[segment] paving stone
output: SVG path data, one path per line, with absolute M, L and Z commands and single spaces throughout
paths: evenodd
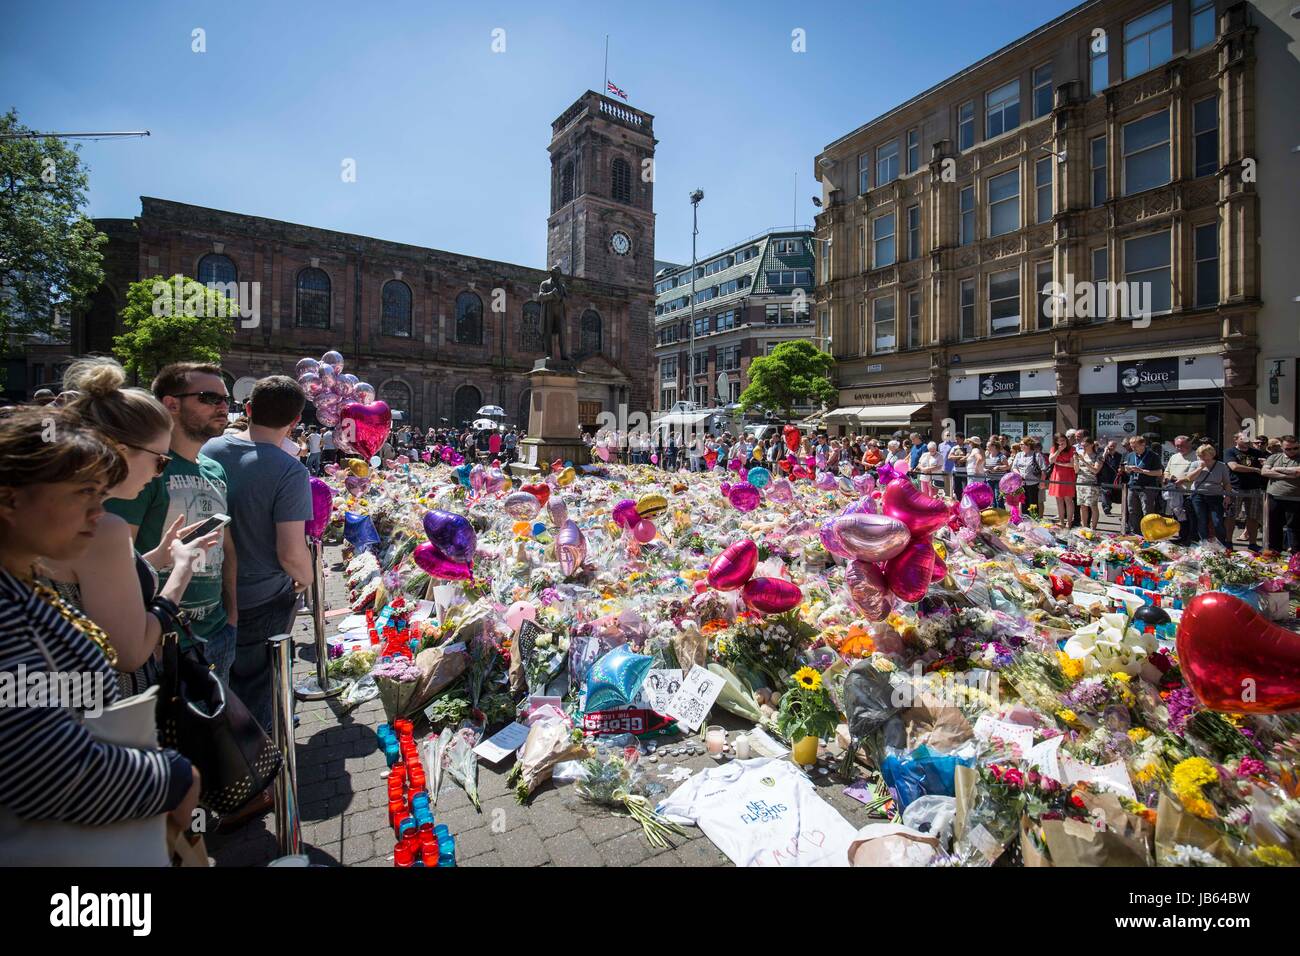
M 531 827 L 523 827 L 510 833 L 508 838 L 497 842 L 496 851 L 500 856 L 505 866 L 520 867 L 538 866 L 549 862 L 549 856 L 539 836 Z
M 484 802 L 483 807 L 484 815 L 487 819 L 489 827 L 496 832 L 509 832 L 520 827 L 529 825 L 530 817 L 528 808 L 518 804 L 512 795 L 497 798 Z
M 637 830 L 598 844 L 594 847 L 605 865 L 617 867 L 633 866 L 655 854 L 667 851 L 650 847 L 639 826 Z
M 435 823 L 447 825 L 453 835 L 475 830 L 487 825 L 490 819 L 486 813 L 481 813 L 471 805 L 444 812 L 435 812 Z
M 342 842 L 341 862 L 345 865 L 353 865 L 374 856 L 376 851 L 376 842 L 372 834 L 366 833 L 347 837 Z
M 373 833 L 390 826 L 386 807 L 354 811 L 344 816 L 344 837 L 349 837 L 366 833 Z
M 642 830 L 640 824 L 630 817 L 620 816 L 608 812 L 598 815 L 584 815 L 579 820 L 579 826 L 594 845 L 630 832 Z
M 705 838 L 679 843 L 670 855 L 677 859 L 682 866 L 695 867 L 709 866 L 711 867 L 732 865 L 727 858 L 709 839 Z
M 529 824 L 537 833 L 544 840 L 578 828 L 579 818 L 572 809 L 557 801 L 535 805 L 529 808 Z
M 457 862 L 467 861 L 481 855 L 494 852 L 498 841 L 508 838 L 506 834 L 494 834 L 487 826 L 472 830 L 463 832 L 452 831 L 455 838 Z
M 588 866 L 599 865 L 601 859 L 590 841 L 580 828 L 576 827 L 543 842 L 551 861 L 558 866 Z
M 468 859 L 462 864 L 459 854 L 459 844 L 457 848 L 458 853 L 457 862 L 458 866 L 464 865 L 470 867 L 502 867 L 507 865 L 502 858 L 497 852 L 488 852 Z

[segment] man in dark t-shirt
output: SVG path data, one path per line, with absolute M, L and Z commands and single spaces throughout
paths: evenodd
M 1230 481 L 1233 493 L 1225 521 L 1227 534 L 1230 542 L 1236 522 L 1245 522 L 1247 548 L 1258 550 L 1258 534 L 1261 520 L 1264 482 L 1260 472 L 1266 456 L 1253 447 L 1245 433 L 1238 433 L 1235 437 L 1235 445 L 1225 451 L 1224 460 L 1230 472 Z
M 1143 436 L 1134 436 L 1131 444 L 1132 450 L 1125 458 L 1123 469 L 1128 485 L 1127 514 L 1129 534 L 1141 534 L 1140 522 L 1146 514 L 1161 514 L 1160 486 L 1163 470 L 1161 459 L 1158 453 L 1148 448 L 1146 440 Z

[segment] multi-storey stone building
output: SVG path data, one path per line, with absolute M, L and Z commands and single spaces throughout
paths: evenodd
M 146 197 L 135 220 L 99 220 L 98 227 L 109 236 L 105 264 L 107 279 L 86 315 L 73 324 L 73 353 L 110 352 L 128 284 L 140 278 L 181 273 L 205 282 L 256 282 L 260 319 L 252 328 L 237 327 L 234 345 L 222 362 L 233 380 L 291 371 L 299 358 L 337 349 L 344 355 L 347 369 L 375 386 L 379 396 L 419 425 L 468 422 L 483 403 L 501 405 L 512 421 L 527 426 L 528 372 L 543 352 L 537 291 L 545 270 Z M 566 346 L 583 373 L 579 397 L 581 422 L 594 426 L 600 413 L 624 406 L 647 408 L 652 400 L 650 326 L 654 261 L 653 176 L 643 173 L 654 156 L 653 116 L 589 91 L 551 124 L 552 212 L 548 221 L 548 263 L 561 265 L 568 285 Z
M 1250 4 L 1217 0 L 1090 0 L 832 143 L 815 159 L 825 207 L 815 227 L 822 240 L 815 310 L 832 328 L 842 407 L 829 417 L 854 430 L 915 426 L 938 433 L 944 424 L 968 434 L 1042 434 L 1082 426 L 1102 435 L 1196 433 L 1221 441 L 1257 415 L 1260 205 L 1256 182 L 1255 36 Z M 1095 284 L 1134 283 L 1122 290 Z
M 812 234 L 807 228 L 770 230 L 714 254 L 699 259 L 694 269 L 694 305 L 692 309 L 692 267 L 688 265 L 661 270 L 655 278 L 655 356 L 658 410 L 666 411 L 679 401 L 689 401 L 701 407 L 734 403 L 748 383 L 748 366 L 754 358 L 767 354 L 784 340 L 810 337 L 814 258 Z M 717 391 L 725 375 L 726 389 Z

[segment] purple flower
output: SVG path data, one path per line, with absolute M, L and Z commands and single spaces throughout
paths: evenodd
M 1252 757 L 1247 756 L 1241 758 L 1238 769 L 1239 776 L 1265 776 L 1267 773 L 1267 766 L 1261 761 Z
M 1168 725 L 1171 732 L 1179 735 L 1183 734 L 1186 722 L 1196 710 L 1196 698 L 1190 688 L 1182 687 L 1170 693 L 1167 702 L 1167 706 L 1169 717 Z

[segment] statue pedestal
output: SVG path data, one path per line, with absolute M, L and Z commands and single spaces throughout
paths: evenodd
M 530 374 L 531 391 L 528 434 L 519 444 L 520 461 L 510 465 L 513 476 L 524 478 L 536 476 L 553 461 L 572 461 L 575 466 L 589 463 L 589 451 L 581 436 L 578 420 L 577 384 L 580 374 L 573 362 L 567 363 L 548 358 L 536 362 Z

